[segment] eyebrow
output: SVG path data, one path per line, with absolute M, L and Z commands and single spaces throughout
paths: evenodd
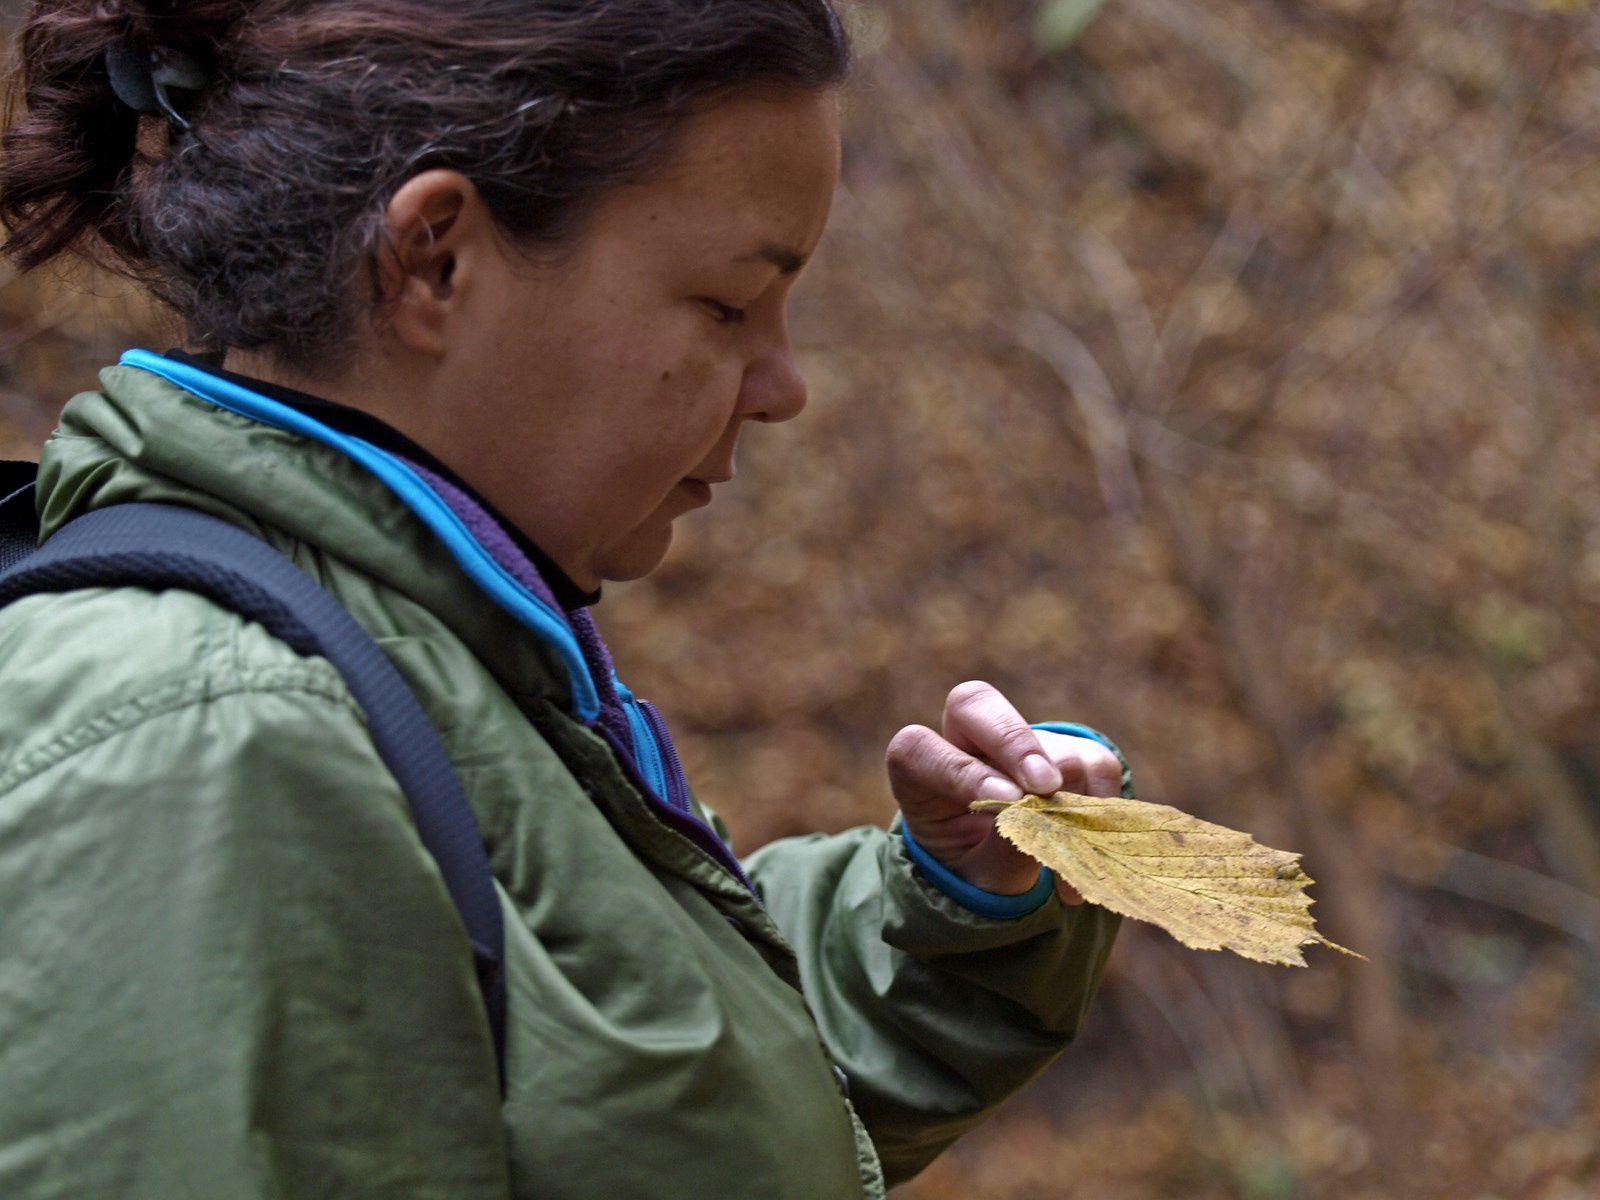
M 797 274 L 807 262 L 807 256 L 788 246 L 771 242 L 762 244 L 753 254 L 740 256 L 735 262 L 763 261 L 774 265 L 784 277 Z

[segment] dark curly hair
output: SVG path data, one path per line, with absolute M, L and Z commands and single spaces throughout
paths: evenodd
M 407 178 L 430 168 L 454 168 L 472 180 L 503 230 L 519 245 L 554 246 L 571 237 L 600 195 L 661 163 L 682 120 L 733 89 L 761 86 L 815 90 L 839 85 L 849 68 L 849 47 L 831 0 L 164 0 L 36 0 L 18 39 L 22 111 L 0 140 L 0 220 L 11 233 L 3 252 L 23 270 L 76 250 L 137 279 L 186 320 L 190 344 L 201 349 L 264 349 L 291 367 L 316 372 L 340 361 L 359 311 L 359 281 L 374 261 L 388 199 Z M 177 50 L 199 64 L 208 82 L 197 93 L 173 92 L 190 129 L 182 135 L 162 117 L 140 116 L 116 98 L 104 61 L 111 45 Z

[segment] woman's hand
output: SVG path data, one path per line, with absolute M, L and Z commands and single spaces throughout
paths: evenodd
M 1039 864 L 1006 841 L 994 828 L 995 814 L 971 812 L 968 805 L 978 799 L 1017 800 L 1025 793 L 1046 795 L 1062 790 L 1103 797 L 1119 794 L 1122 767 L 1110 749 L 1091 739 L 1033 730 L 1001 692 L 986 683 L 973 681 L 960 684 L 948 693 L 939 734 L 924 726 L 906 726 L 889 742 L 886 759 L 890 785 L 911 837 L 945 867 L 973 886 L 998 894 L 1021 894 L 1037 882 Z M 1076 890 L 1058 880 L 1057 892 L 1064 903 L 1082 903 Z

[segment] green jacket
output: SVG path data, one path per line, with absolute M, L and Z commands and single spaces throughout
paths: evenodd
M 1069 1043 L 1084 1016 L 1116 929 L 1106 911 L 1049 904 L 1015 921 L 980 918 L 934 888 L 910 864 L 899 838 L 876 827 L 772 843 L 745 864 L 764 904 L 725 866 L 661 818 L 598 736 L 571 714 L 570 676 L 550 646 L 487 597 L 391 490 L 339 451 L 217 408 L 152 374 L 121 365 L 69 404 L 42 458 L 39 506 L 47 534 L 76 513 L 120 501 L 168 500 L 217 514 L 267 539 L 335 595 L 388 652 L 430 716 L 473 804 L 502 894 L 509 981 L 507 1092 L 502 1100 L 467 944 L 442 883 L 338 673 L 193 594 L 116 588 L 25 598 L 0 613 L 0 1195 L 12 1200 L 339 1198 L 873 1197 L 914 1173 Z

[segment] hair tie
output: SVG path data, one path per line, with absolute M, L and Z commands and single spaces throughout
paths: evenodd
M 187 133 L 190 127 L 188 121 L 177 111 L 167 92 L 172 88 L 193 92 L 203 89 L 207 82 L 206 74 L 192 58 L 170 47 L 159 46 L 144 50 L 124 38 L 109 45 L 104 54 L 105 67 L 114 93 L 123 104 L 138 113 L 165 117 L 178 132 Z

